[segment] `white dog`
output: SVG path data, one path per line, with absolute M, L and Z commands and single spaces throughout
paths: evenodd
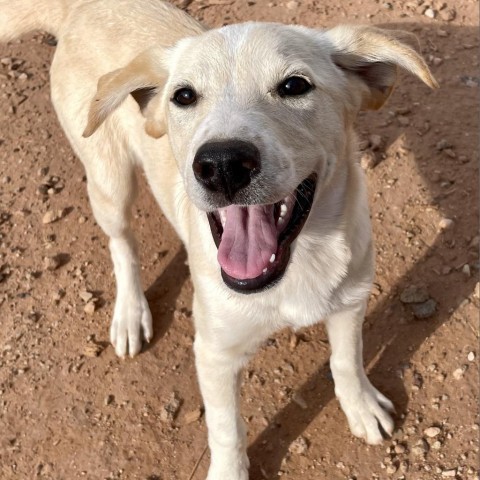
M 0 39 L 5 41 L 38 27 L 53 33 L 59 41 L 51 69 L 52 99 L 63 129 L 86 169 L 90 201 L 96 220 L 109 237 L 117 285 L 117 296 L 111 328 L 111 340 L 118 356 L 135 355 L 152 336 L 151 314 L 141 286 L 134 236 L 129 220 L 135 194 L 134 167 L 141 164 L 157 200 L 187 248 L 194 288 L 195 350 L 199 381 L 206 409 L 211 459 L 208 480 L 244 480 L 248 478 L 245 428 L 239 412 L 239 372 L 255 349 L 272 333 L 284 327 L 301 328 L 324 319 L 332 349 L 331 365 L 336 393 L 353 433 L 374 445 L 382 441 L 382 431 L 391 434 L 394 425 L 388 412 L 393 404 L 371 385 L 362 366 L 362 325 L 373 274 L 373 256 L 369 215 L 363 175 L 357 161 L 353 123 L 360 108 L 380 108 L 392 90 L 398 65 L 433 87 L 437 86 L 423 59 L 394 33 L 366 26 L 341 26 L 327 31 L 265 23 L 248 23 L 207 30 L 188 15 L 164 2 L 151 0 L 0 0 Z

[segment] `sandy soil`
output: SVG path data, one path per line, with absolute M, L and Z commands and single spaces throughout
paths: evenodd
M 478 3 L 472 0 L 389 2 L 375 0 L 232 1 L 177 1 L 210 26 L 249 20 L 268 20 L 322 27 L 348 21 L 400 27 L 415 33 L 421 39 L 422 50 L 442 88 L 434 92 L 403 74 L 396 91 L 383 111 L 362 115 L 357 123 L 367 161 L 374 154 L 378 165 L 367 170 L 377 254 L 377 275 L 365 327 L 365 360 L 374 384 L 394 401 L 397 409 L 395 437 L 374 448 L 351 436 L 335 396 L 328 366 L 329 348 L 322 325 L 301 332 L 297 337 L 285 331 L 270 340 L 246 369 L 242 410 L 248 423 L 252 480 L 286 478 L 290 480 L 385 479 L 478 479 L 478 308 L 479 304 L 478 215 Z M 193 479 L 205 479 L 208 463 L 205 423 L 193 365 L 191 307 L 192 288 L 184 250 L 154 202 L 144 180 L 134 216 L 141 249 L 144 285 L 154 318 L 156 336 L 149 348 L 133 360 L 120 361 L 108 343 L 108 328 L 114 300 L 114 285 L 106 238 L 95 223 L 87 201 L 84 172 L 61 131 L 49 100 L 48 68 L 54 51 L 48 36 L 39 33 L 0 47 L 0 466 L 0 479 L 97 479 L 188 480 L 198 459 L 200 463 Z M 420 306 L 403 302 L 412 290 L 430 300 Z M 428 318 L 418 319 L 412 312 L 431 308 Z M 51 214 L 61 217 L 49 224 Z

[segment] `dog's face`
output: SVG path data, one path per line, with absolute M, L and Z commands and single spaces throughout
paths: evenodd
M 290 26 L 252 23 L 225 27 L 182 40 L 170 49 L 152 49 L 137 58 L 128 66 L 101 79 L 96 101 L 92 105 L 86 135 L 91 134 L 112 109 L 130 92 L 138 102 L 147 119 L 146 132 L 157 137 L 167 132 L 188 195 L 198 208 L 207 212 L 224 280 L 231 287 L 240 291 L 255 291 L 270 285 L 281 277 L 288 263 L 291 244 L 301 230 L 312 207 L 315 191 L 323 188 L 345 151 L 347 131 L 360 107 L 378 108 L 392 91 L 397 64 L 410 69 L 433 87 L 434 82 L 421 58 L 411 49 L 377 29 L 342 27 L 325 32 Z

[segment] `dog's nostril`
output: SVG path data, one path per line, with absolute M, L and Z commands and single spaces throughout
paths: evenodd
M 231 202 L 236 192 L 250 184 L 252 177 L 256 175 L 261 169 L 259 149 L 251 143 L 239 140 L 227 140 L 229 141 L 210 142 L 201 146 L 197 152 L 192 166 L 195 177 L 203 186 L 209 190 L 223 193 Z
M 215 170 L 214 166 L 210 163 L 194 162 L 193 164 L 193 168 L 195 176 L 198 179 L 202 179 L 207 180 L 212 178 L 215 174 Z

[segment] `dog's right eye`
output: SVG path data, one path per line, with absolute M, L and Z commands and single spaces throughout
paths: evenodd
M 176 105 L 181 106 L 188 106 L 193 104 L 197 101 L 197 96 L 194 90 L 190 88 L 185 87 L 177 90 L 174 93 L 172 100 Z

